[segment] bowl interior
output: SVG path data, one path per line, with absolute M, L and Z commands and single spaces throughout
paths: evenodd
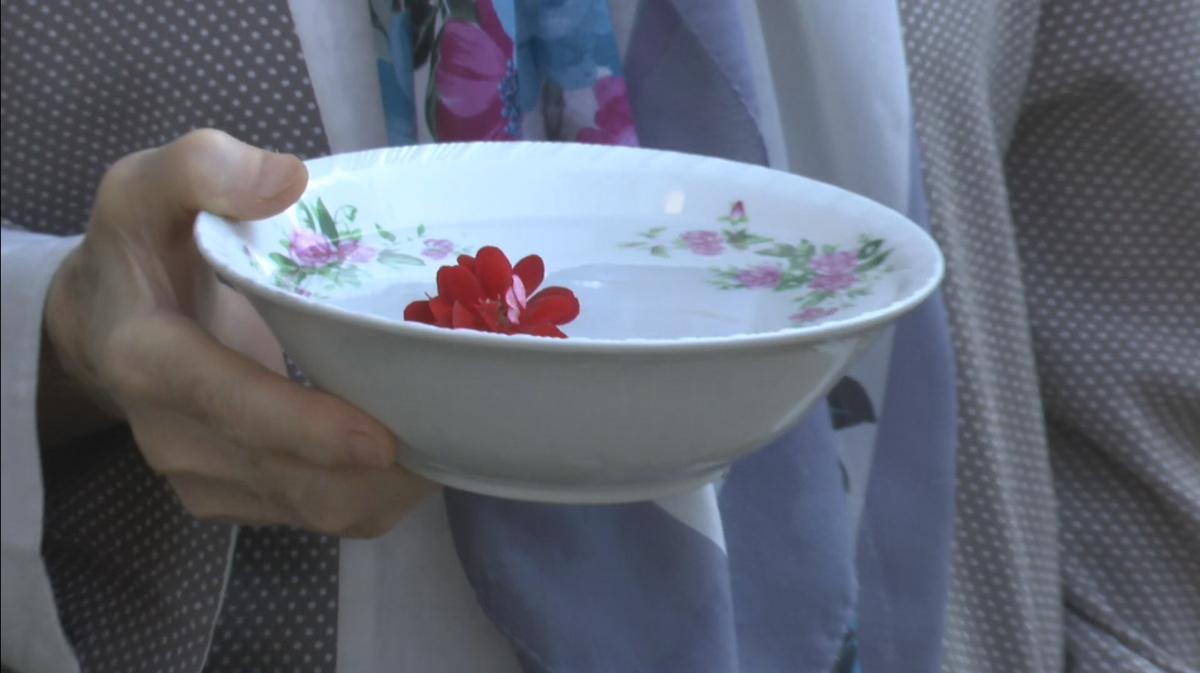
M 225 277 L 244 289 L 293 302 L 320 304 L 352 314 L 399 322 L 407 303 L 434 294 L 436 269 L 489 244 L 501 247 L 513 261 L 531 253 L 542 256 L 547 268 L 546 284 L 573 289 L 582 306 L 579 318 L 564 328 L 572 339 L 617 340 L 720 338 L 879 320 L 926 295 L 941 276 L 941 257 L 931 239 L 901 215 L 868 200 L 827 185 L 788 174 L 732 162 L 666 152 L 561 144 L 508 143 L 411 147 L 335 156 L 309 162 L 311 184 L 298 204 L 278 216 L 257 222 L 234 224 L 203 214 L 196 229 L 201 250 Z

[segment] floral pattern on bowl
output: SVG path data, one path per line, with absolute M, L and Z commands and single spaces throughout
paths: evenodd
M 296 205 L 301 225 L 284 232 L 278 242 L 280 250 L 269 253 L 270 264 L 264 264 L 245 246 L 242 251 L 252 263 L 270 273 L 276 286 L 306 297 L 326 298 L 341 288 L 362 286 L 364 280 L 372 274 L 372 267 L 400 268 L 406 266 L 425 266 L 428 260 L 437 261 L 468 250 L 459 248 L 453 241 L 442 238 L 428 238 L 426 225 L 418 225 L 415 235 L 402 242 L 394 230 L 375 223 L 371 233 L 356 225 L 359 209 L 353 205 L 342 205 L 331 211 L 320 197 L 310 202 L 302 201 Z M 373 239 L 370 243 L 363 241 L 366 235 Z
M 719 218 L 716 229 L 655 226 L 636 232 L 636 239 L 615 243 L 617 250 L 645 251 L 657 259 L 670 260 L 682 257 L 724 259 L 734 263 L 709 267 L 708 285 L 724 291 L 770 291 L 789 294 L 794 305 L 786 319 L 797 326 L 824 320 L 855 307 L 861 299 L 870 295 L 880 278 L 894 270 L 887 262 L 892 252 L 883 239 L 860 235 L 856 246 L 817 244 L 805 238 L 790 243 L 750 230 L 746 203 L 739 199 Z M 424 223 L 406 233 L 375 222 L 369 229 L 358 224 L 359 207 L 344 203 L 331 210 L 321 197 L 297 203 L 293 228 L 281 232 L 276 251 L 269 252 L 269 261 L 257 259 L 247 247 L 243 251 L 252 263 L 270 275 L 275 286 L 305 297 L 328 298 L 342 290 L 360 288 L 369 279 L 385 278 L 389 269 L 432 266 L 472 250 L 446 237 L 431 237 Z M 761 257 L 762 261 L 746 262 L 746 255 Z
M 629 249 L 644 249 L 656 257 L 671 258 L 672 250 L 705 257 L 719 257 L 732 252 L 749 252 L 779 261 L 712 268 L 711 284 L 723 290 L 770 290 L 795 294 L 797 312 L 789 317 L 793 323 L 809 323 L 830 317 L 845 309 L 852 308 L 858 299 L 869 295 L 879 278 L 893 269 L 885 264 L 892 252 L 883 239 L 860 236 L 858 248 L 842 248 L 832 245 L 818 245 L 804 238 L 793 244 L 751 232 L 746 225 L 750 221 L 744 201 L 738 200 L 731 205 L 729 213 L 718 218 L 726 226 L 715 230 L 688 230 L 672 235 L 669 227 L 653 227 L 637 234 L 642 239 L 618 243 L 619 247 Z

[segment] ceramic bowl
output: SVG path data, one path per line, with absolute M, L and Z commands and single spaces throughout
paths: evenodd
M 309 162 L 310 183 L 299 204 L 274 218 L 238 224 L 202 213 L 195 228 L 199 248 L 221 278 L 248 297 L 314 384 L 361 407 L 391 427 L 405 445 L 397 459 L 411 470 L 453 487 L 511 498 L 559 502 L 623 502 L 658 497 L 714 481 L 739 457 L 783 434 L 828 389 L 881 329 L 930 295 L 942 276 L 943 260 L 930 236 L 898 213 L 852 193 L 795 175 L 728 161 L 660 151 L 565 144 L 506 143 L 418 146 L 327 157 Z M 515 259 L 535 253 L 546 261 L 546 284 L 569 287 L 578 297 L 582 311 L 561 339 L 445 329 L 402 320 L 406 304 L 434 293 L 437 268 L 491 244 Z

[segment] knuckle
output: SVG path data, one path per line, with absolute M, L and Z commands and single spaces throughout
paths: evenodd
M 150 149 L 126 155 L 111 164 L 102 177 L 97 188 L 95 198 L 96 210 L 98 214 L 103 215 L 111 208 L 118 207 L 126 201 L 127 196 L 142 178 L 143 173 L 142 168 L 145 158 Z
M 172 143 L 169 147 L 173 153 L 186 157 L 218 151 L 224 148 L 233 138 L 226 133 L 213 128 L 199 128 L 185 134 Z

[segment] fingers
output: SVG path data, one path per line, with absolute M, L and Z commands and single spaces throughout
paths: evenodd
M 269 463 L 266 468 L 270 473 L 265 482 L 274 485 L 276 490 L 268 496 L 275 503 L 288 509 L 296 526 L 341 537 L 376 537 L 385 533 L 405 514 L 436 489 L 430 483 L 397 466 L 382 470 L 346 470 L 316 469 L 286 461 Z
M 169 482 L 182 503 L 191 515 L 201 520 L 257 526 L 274 525 L 297 525 L 291 512 L 253 491 L 239 485 L 208 477 L 189 475 L 167 475 Z
M 188 225 L 196 212 L 204 210 L 235 220 L 260 219 L 280 212 L 297 200 L 307 184 L 307 169 L 296 156 L 272 153 L 246 144 L 222 132 L 210 129 L 201 129 L 190 133 L 165 146 L 129 155 L 116 163 L 106 174 L 97 197 L 97 207 L 113 208 L 116 213 L 127 213 L 132 205 L 139 206 L 142 214 L 152 220 L 177 226 Z
M 116 340 L 122 350 L 106 359 L 113 368 L 106 378 L 117 381 L 112 387 L 128 397 L 125 407 L 141 402 L 167 406 L 221 433 L 235 443 L 249 449 L 289 454 L 299 462 L 328 467 L 382 467 L 394 464 L 398 444 L 393 434 L 370 416 L 334 396 L 305 388 L 226 348 L 186 318 L 161 314 L 122 326 L 123 334 Z
M 169 411 L 151 407 L 135 411 L 130 418 L 139 447 L 154 470 L 167 478 L 187 510 L 199 519 L 254 525 L 287 525 L 341 537 L 375 537 L 389 531 L 400 518 L 436 489 L 433 485 L 397 466 L 377 469 L 344 469 L 306 465 L 285 454 L 258 451 L 233 444 L 202 424 Z
M 372 538 L 383 535 L 435 489 L 399 468 L 386 470 L 354 471 L 313 470 L 295 466 L 275 472 L 274 493 L 265 493 L 223 480 L 193 474 L 167 475 L 168 480 L 187 510 L 198 519 L 258 526 L 267 525 L 286 525 L 337 537 Z

